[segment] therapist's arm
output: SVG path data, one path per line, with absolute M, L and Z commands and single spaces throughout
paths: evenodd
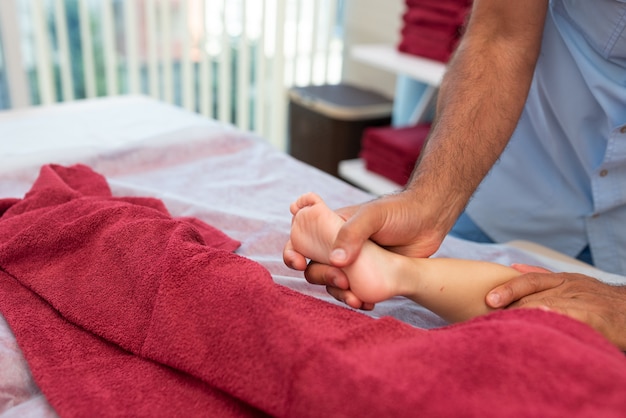
M 466 33 L 450 64 L 439 93 L 434 127 L 408 187 L 408 193 L 412 194 L 414 199 L 426 200 L 432 210 L 430 215 L 436 218 L 442 235 L 449 231 L 478 185 L 503 151 L 517 124 L 528 94 L 540 50 L 543 30 L 549 0 L 527 0 L 523 1 L 497 0 L 476 0 L 474 4 Z
M 366 239 L 371 239 L 380 245 L 402 254 L 417 257 L 428 257 L 437 250 L 476 188 L 506 146 L 521 114 L 530 86 L 541 45 L 548 0 L 475 0 L 466 32 L 449 66 L 439 92 L 436 116 L 429 138 L 407 188 L 402 192 L 380 198 L 352 209 L 334 244 L 330 260 L 334 266 L 343 267 L 353 263 Z M 349 290 L 349 282 L 341 270 L 328 265 L 312 263 L 305 271 L 305 276 L 309 282 L 326 286 L 335 298 L 346 301 L 353 307 L 364 306 Z M 291 253 L 284 257 L 289 266 L 297 263 L 298 255 Z
M 408 185 L 403 192 L 383 197 L 360 207 L 341 229 L 333 247 L 345 249 L 348 256 L 345 260 L 337 262 L 331 255 L 331 262 L 339 267 L 352 263 L 364 241 L 371 238 L 380 245 L 396 250 L 402 254 L 419 257 L 430 256 L 436 251 L 479 184 L 501 154 L 516 127 L 526 101 L 540 50 L 548 4 L 548 0 L 475 0 L 465 34 L 449 65 L 439 90 L 435 121 Z

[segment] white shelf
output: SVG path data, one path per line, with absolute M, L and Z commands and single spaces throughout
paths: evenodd
M 357 60 L 393 73 L 406 75 L 414 79 L 425 83 L 431 86 L 439 87 L 446 69 L 446 65 L 441 62 L 420 57 L 400 52 L 393 45 L 383 44 L 372 44 L 370 45 L 357 45 L 351 48 L 352 57 Z
M 446 70 L 446 65 L 441 62 L 400 52 L 393 45 L 385 44 L 372 44 L 368 45 L 357 45 L 351 48 L 351 54 L 354 59 L 378 68 L 397 74 L 404 75 L 426 84 L 427 86 L 411 115 L 409 123 L 414 124 L 421 122 L 435 97 L 440 84 Z M 398 190 L 403 187 L 384 177 L 371 172 L 366 169 L 364 161 L 360 159 L 340 161 L 338 171 L 341 177 L 369 192 L 378 195 L 388 194 Z
M 371 44 L 369 45 L 357 45 L 351 48 L 351 54 L 354 59 L 380 69 L 396 74 L 404 75 L 421 82 L 427 85 L 410 118 L 410 124 L 415 124 L 421 122 L 435 97 L 446 70 L 446 64 L 438 61 L 400 52 L 393 45 L 385 44 Z M 403 187 L 384 177 L 368 171 L 362 159 L 340 161 L 338 171 L 340 176 L 365 190 L 377 195 L 389 194 Z
M 338 173 L 342 178 L 363 189 L 369 192 L 380 196 L 381 195 L 388 194 L 400 190 L 402 186 L 386 178 L 375 173 L 371 172 L 366 169 L 364 160 L 360 159 L 353 159 L 349 160 L 344 160 L 339 162 Z

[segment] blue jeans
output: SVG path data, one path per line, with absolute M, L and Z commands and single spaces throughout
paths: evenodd
M 463 212 L 458 219 L 449 234 L 455 237 L 475 242 L 484 243 L 494 243 L 494 241 L 477 226 L 465 212 Z M 576 258 L 593 266 L 593 258 L 589 246 L 587 245 Z

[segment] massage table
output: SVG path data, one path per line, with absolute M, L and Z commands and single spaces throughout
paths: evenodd
M 341 328 L 342 323 L 358 324 L 363 331 L 390 343 L 390 352 L 400 345 L 397 341 L 419 329 L 420 345 L 432 335 L 448 338 L 466 330 L 458 325 L 450 326 L 435 314 L 401 297 L 377 304 L 373 311 L 359 312 L 348 308 L 328 295 L 323 287 L 311 285 L 305 281 L 302 272 L 287 269 L 282 260 L 282 250 L 290 230 L 289 204 L 302 194 L 313 190 L 332 208 L 361 203 L 375 197 L 299 161 L 270 145 L 265 139 L 231 126 L 143 96 L 120 96 L 79 101 L 0 113 L 0 199 L 21 199 L 42 176 L 53 176 L 78 163 L 105 179 L 113 196 L 128 199 L 150 198 L 162 203 L 172 218 L 197 219 L 238 242 L 233 254 L 268 273 L 280 303 L 282 297 L 299 308 L 320 315 L 327 322 L 328 330 Z M 77 392 L 76 396 L 68 397 L 50 381 L 45 357 L 33 359 L 35 348 L 25 357 L 19 340 L 30 341 L 22 328 L 18 339 L 7 321 L 0 315 L 0 417 L 21 416 L 56 416 L 59 409 L 68 415 L 84 413 L 110 395 Z M 434 256 L 486 260 L 504 264 L 523 263 L 541 266 L 554 271 L 570 271 L 590 275 L 608 283 L 623 284 L 626 278 L 602 271 L 532 243 L 478 244 L 448 237 Z M 581 356 L 601 351 L 601 367 L 611 368 L 613 380 L 593 394 L 606 403 L 603 412 L 617 416 L 618 395 L 612 396 L 626 380 L 626 364 L 620 364 L 617 350 L 583 324 L 545 312 L 519 314 L 520 319 L 505 311 L 467 328 L 496 327 L 500 322 L 513 321 L 511 332 L 532 333 L 536 322 L 554 321 L 556 327 L 583 333 Z M 237 385 L 224 387 L 182 365 L 181 369 L 212 389 L 192 389 L 204 393 L 219 389 L 209 405 L 219 404 L 221 413 L 234 416 L 280 415 L 306 411 L 312 416 L 322 416 L 324 408 L 306 406 L 307 397 L 293 387 L 289 408 L 272 403 L 267 393 L 258 400 L 249 393 L 261 393 L 266 387 L 237 391 Z M 457 403 L 433 405 L 426 391 L 419 400 L 433 412 L 445 415 L 467 412 L 471 416 L 489 406 L 486 396 L 464 397 Z M 391 408 L 397 403 L 390 389 L 382 386 L 364 384 L 353 404 L 379 399 L 374 404 Z M 546 403 L 526 409 L 528 416 L 554 416 L 567 411 L 556 401 L 551 410 Z M 137 355 L 143 360 L 177 369 L 169 359 L 151 352 Z M 528 353 L 542 352 L 546 349 L 539 343 L 508 354 L 523 360 Z M 22 290 L 46 301 L 47 288 L 34 284 Z M 151 416 L 156 412 L 137 402 L 128 414 Z M 405 369 L 376 376 L 376 382 L 393 382 Z M 558 359 L 562 354 L 570 367 L 573 360 L 563 354 L 569 347 L 550 347 Z M 63 316 L 63 320 L 82 326 L 87 334 L 94 333 L 89 324 Z M 328 406 L 346 408 L 346 401 L 328 399 Z M 538 384 L 534 369 L 527 376 L 529 387 Z M 328 372 L 308 370 L 313 381 Z M 364 416 L 375 415 L 375 410 L 356 409 Z M 336 412 L 339 417 L 352 415 L 350 408 Z M 132 343 L 119 342 L 120 347 L 132 352 Z M 365 363 L 377 357 L 369 351 L 363 357 Z M 103 415 L 120 413 L 120 409 L 101 410 Z M 323 360 L 309 353 L 314 364 L 324 364 Z M 454 379 L 455 371 L 448 369 L 445 379 Z M 465 371 L 458 371 L 459 381 L 467 378 Z M 112 390 L 110 397 L 114 405 L 118 393 Z M 60 299 L 58 311 L 64 316 L 63 303 Z M 0 313 L 7 308 L 0 297 Z M 313 395 L 328 396 L 318 388 Z M 190 394 L 178 394 L 177 403 Z M 31 374 L 31 365 L 36 365 L 36 377 Z M 190 385 L 189 380 L 181 380 L 181 386 Z M 598 406 L 590 403 L 588 413 Z M 578 377 L 589 379 L 582 370 Z M 431 350 L 435 342 L 422 348 Z M 313 325 L 308 322 L 302 325 L 303 329 Z M 97 337 L 108 341 L 105 333 Z M 545 396 L 531 391 L 531 396 Z M 394 330 L 393 339 L 386 334 Z

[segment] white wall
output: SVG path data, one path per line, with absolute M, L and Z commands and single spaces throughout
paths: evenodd
M 345 7 L 345 31 L 343 81 L 374 90 L 392 98 L 395 90 L 395 75 L 354 60 L 350 54 L 351 46 L 356 44 L 385 43 L 395 45 L 400 41 L 401 17 L 405 7 L 403 0 L 346 0 Z

